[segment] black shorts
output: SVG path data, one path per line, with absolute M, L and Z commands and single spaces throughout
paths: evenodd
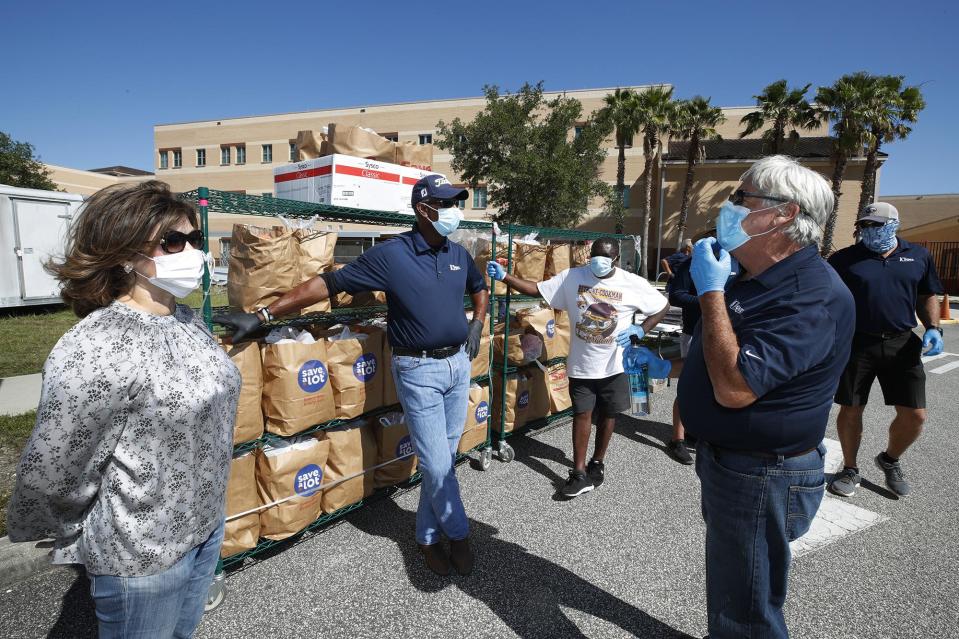
M 914 332 L 910 331 L 899 336 L 889 339 L 858 333 L 854 335 L 849 361 L 841 377 L 835 399 L 836 403 L 847 406 L 865 406 L 873 383 L 878 378 L 886 405 L 914 408 L 926 408 L 925 387 L 925 372 L 921 359 L 922 341 Z
M 597 379 L 569 378 L 569 389 L 573 409 L 576 414 L 591 412 L 598 408 L 598 417 L 611 417 L 630 408 L 630 393 L 628 377 L 621 373 L 610 377 Z

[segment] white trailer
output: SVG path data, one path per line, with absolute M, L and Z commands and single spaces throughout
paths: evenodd
M 21 188 L 0 185 L 0 308 L 60 303 L 59 282 L 44 270 L 44 263 L 52 256 L 62 255 L 69 227 L 84 199 L 76 194 Z

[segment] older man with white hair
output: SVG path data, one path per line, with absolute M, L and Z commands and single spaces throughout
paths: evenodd
M 822 176 L 781 155 L 758 160 L 742 177 L 740 186 L 718 212 L 717 237 L 700 240 L 694 248 L 691 270 L 703 312 L 685 361 L 667 362 L 646 351 L 643 355 L 652 376 L 677 375 L 680 413 L 687 430 L 699 439 L 696 469 L 702 485 L 702 509 L 706 527 L 707 609 L 710 638 L 788 636 L 783 614 L 790 557 L 789 542 L 805 534 L 818 509 L 825 489 L 823 440 L 834 393 L 848 358 L 855 322 L 854 298 L 835 272 L 819 255 L 818 243 L 835 198 Z M 737 275 L 736 260 L 748 276 Z

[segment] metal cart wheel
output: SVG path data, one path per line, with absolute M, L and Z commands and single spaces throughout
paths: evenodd
M 225 599 L 226 594 L 225 573 L 221 571 L 215 575 L 208 591 L 207 601 L 205 605 L 204 612 L 211 612 L 221 605 Z
M 492 454 L 492 448 L 483 448 L 480 454 L 480 469 L 484 471 L 488 470 L 491 466 Z
M 515 459 L 515 452 L 511 446 L 507 442 L 503 441 L 504 442 L 500 442 L 499 447 L 497 453 L 500 460 L 505 463 L 509 463 Z

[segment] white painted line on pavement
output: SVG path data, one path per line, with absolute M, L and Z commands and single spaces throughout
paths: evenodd
M 955 361 L 931 370 L 928 372 L 938 374 L 942 374 L 954 369 L 959 368 L 959 361 Z
M 827 494 L 823 498 L 821 505 L 807 533 L 790 544 L 794 558 L 820 549 L 848 535 L 865 529 L 889 518 L 857 506 L 843 499 L 831 497 Z M 823 442 L 826 447 L 826 455 L 824 461 L 825 473 L 830 474 L 840 471 L 843 467 L 843 457 L 840 442 L 826 437 Z
M 923 356 L 921 359 L 923 364 L 953 355 L 954 354 L 944 352 L 937 355 L 931 356 Z

